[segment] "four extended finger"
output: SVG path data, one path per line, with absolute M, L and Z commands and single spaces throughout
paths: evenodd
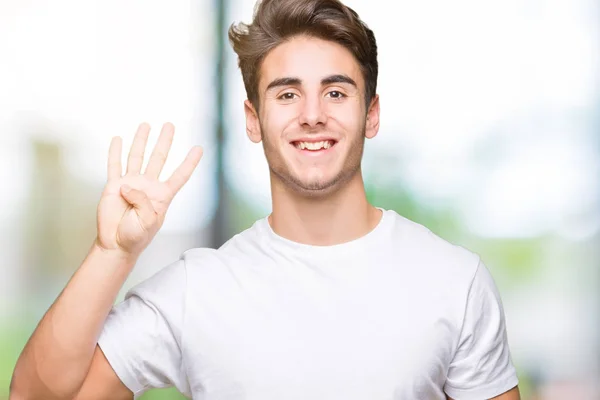
M 147 167 L 144 174 L 150 177 L 158 179 L 164 166 L 172 144 L 174 133 L 174 126 L 170 123 L 165 123 L 162 128 L 157 142 L 150 157 Z
M 127 170 L 127 174 L 138 174 L 140 173 L 143 162 L 146 145 L 148 138 L 150 130 L 150 126 L 146 123 L 142 123 L 138 128 L 133 141 L 129 154 L 128 159 Z
M 108 157 L 107 170 L 107 178 L 109 181 L 119 179 L 122 175 L 122 166 L 121 162 L 122 146 L 122 141 L 120 137 L 113 137 L 110 144 Z
M 173 173 L 170 178 L 166 182 L 171 190 L 174 196 L 189 179 L 199 162 L 202 157 L 203 151 L 202 147 L 198 146 L 194 146 L 188 153 L 185 159 L 182 163 Z

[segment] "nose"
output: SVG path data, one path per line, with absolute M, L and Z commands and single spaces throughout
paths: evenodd
M 305 96 L 301 106 L 299 118 L 299 123 L 303 126 L 309 128 L 317 128 L 320 124 L 323 125 L 327 122 L 327 115 L 325 111 L 325 105 L 320 96 Z

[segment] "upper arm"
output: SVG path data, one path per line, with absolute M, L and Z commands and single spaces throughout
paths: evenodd
M 491 399 L 489 400 L 521 400 L 519 391 L 518 386 L 517 386 L 502 394 Z M 446 399 L 449 400 L 455 400 L 450 397 L 446 395 Z
M 518 383 L 516 372 L 511 360 L 507 337 L 504 313 L 500 296 L 493 279 L 486 267 L 480 262 L 475 273 L 466 301 L 463 323 L 457 347 L 449 367 L 444 389 L 447 394 L 456 398 L 492 398 L 500 393 L 510 393 L 509 389 L 514 388 Z
M 124 385 L 115 372 L 97 344 L 94 354 L 91 366 L 83 385 L 74 400 L 128 400 L 133 399 L 133 393 Z
M 517 386 L 512 389 L 490 400 L 520 400 L 520 393 L 518 387 L 519 386 Z
M 182 338 L 184 309 L 185 275 L 182 262 L 175 262 L 129 291 L 124 301 L 114 306 L 104 322 L 104 326 L 98 338 L 99 358 L 106 360 L 113 371 L 103 368 L 105 376 L 114 374 L 137 397 L 150 389 L 175 386 L 182 393 L 189 394 L 190 390 L 183 361 Z

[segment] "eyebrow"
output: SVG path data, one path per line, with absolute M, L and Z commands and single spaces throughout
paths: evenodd
M 338 74 L 336 75 L 332 75 L 325 78 L 321 80 L 321 85 L 328 85 L 334 83 L 344 83 L 349 84 L 357 88 L 357 85 L 355 81 L 346 75 Z
M 285 77 L 283 78 L 278 78 L 269 83 L 266 89 L 268 91 L 274 88 L 284 86 L 297 86 L 302 84 L 302 80 L 296 77 Z M 344 83 L 349 84 L 357 88 L 357 85 L 355 81 L 346 75 L 337 74 L 326 77 L 321 80 L 321 85 L 328 85 L 334 83 Z
M 269 83 L 269 84 L 266 89 L 266 91 L 268 91 L 274 88 L 282 86 L 296 86 L 301 84 L 302 82 L 299 78 L 291 77 L 283 77 L 285 78 L 280 78 L 276 79 Z

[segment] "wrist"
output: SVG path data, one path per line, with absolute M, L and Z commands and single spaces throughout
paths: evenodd
M 119 248 L 108 248 L 102 245 L 102 244 L 97 237 L 94 241 L 90 254 L 96 254 L 109 259 L 113 262 L 133 266 L 137 261 L 139 254 L 132 254 L 123 250 Z

